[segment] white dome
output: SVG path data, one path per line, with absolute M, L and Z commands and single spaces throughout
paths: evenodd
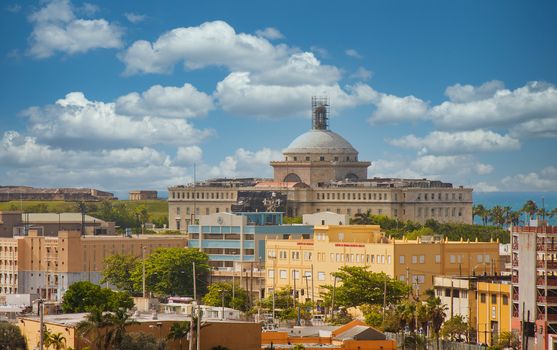
M 298 154 L 317 153 L 322 154 L 326 153 L 343 154 L 359 154 L 348 141 L 338 134 L 329 130 L 321 130 L 313 129 L 299 136 L 295 139 L 292 142 L 284 152 L 284 154 Z

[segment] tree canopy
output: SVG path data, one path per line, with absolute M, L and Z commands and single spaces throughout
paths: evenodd
M 224 306 L 243 311 L 248 311 L 249 306 L 248 303 L 248 292 L 236 284 L 234 287 L 234 293 L 232 283 L 226 282 L 219 282 L 211 284 L 208 288 L 208 291 L 203 298 L 203 303 L 212 306 L 222 306 L 222 298 L 224 292 Z
M 112 291 L 110 288 L 102 288 L 97 285 L 87 281 L 80 281 L 72 284 L 64 294 L 61 306 L 64 312 L 70 313 L 85 312 L 89 312 L 96 307 L 104 311 L 114 311 L 120 309 L 120 308 L 129 309 L 133 306 L 133 299 L 125 292 Z
M 21 333 L 19 327 L 16 326 L 7 322 L 0 322 L 0 349 L 5 350 L 24 350 L 27 348 L 25 339 Z
M 193 262 L 197 263 L 196 264 L 197 293 L 202 296 L 207 290 L 207 280 L 209 272 L 208 255 L 195 249 L 173 248 L 157 248 L 145 258 L 145 275 L 146 287 L 148 291 L 156 295 L 162 296 L 171 295 L 193 295 Z M 131 274 L 131 278 L 135 290 L 142 290 L 143 272 L 142 261 L 138 260 Z
M 138 290 L 134 289 L 134 284 L 131 278 L 132 274 L 140 259 L 130 255 L 116 254 L 107 257 L 104 261 L 104 268 L 102 272 L 102 278 L 100 282 L 101 284 L 110 283 L 120 290 L 125 291 L 133 295 L 139 292 Z
M 383 304 L 384 296 L 387 304 L 397 303 L 408 294 L 408 286 L 402 282 L 391 278 L 384 273 L 376 273 L 369 271 L 367 267 L 349 266 L 344 266 L 332 275 L 338 279 L 335 294 L 335 306 L 356 307 L 365 304 Z M 332 298 L 333 286 L 329 285 L 322 286 L 328 291 L 323 296 L 327 303 L 330 303 Z M 386 284 L 386 294 L 383 292 Z

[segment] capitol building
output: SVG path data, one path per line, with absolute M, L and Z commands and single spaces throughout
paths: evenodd
M 283 160 L 270 162 L 275 174 L 272 179 L 257 178 L 213 179 L 169 188 L 169 225 L 171 229 L 184 230 L 200 216 L 223 212 L 280 211 L 289 216 L 294 216 L 325 211 L 352 216 L 370 211 L 373 215 L 384 215 L 404 221 L 409 220 L 422 223 L 431 218 L 439 222 L 472 223 L 472 189 L 435 180 L 392 178 L 368 178 L 368 172 L 371 162 L 359 160 L 357 151 L 345 138 L 329 129 L 329 105 L 326 98 L 312 98 L 312 128 L 294 139 L 283 152 Z

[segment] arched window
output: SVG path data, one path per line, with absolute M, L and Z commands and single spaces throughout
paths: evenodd
M 296 174 L 294 173 L 289 173 L 284 179 L 283 181 L 286 182 L 302 182 L 301 178 Z
M 345 178 L 348 180 L 355 181 L 359 180 L 358 179 L 358 176 L 353 173 L 348 173 Z

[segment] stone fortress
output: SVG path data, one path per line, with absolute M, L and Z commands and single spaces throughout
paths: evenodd
M 314 98 L 312 100 L 312 128 L 295 139 L 283 152 L 283 160 L 270 162 L 275 172 L 273 179 L 255 178 L 213 179 L 169 188 L 169 225 L 171 229 L 183 231 L 201 215 L 223 212 L 280 211 L 289 216 L 301 216 L 305 214 L 327 211 L 350 216 L 368 211 L 372 214 L 381 215 L 424 223 L 427 219 L 434 219 L 440 222 L 472 223 L 472 189 L 435 180 L 367 177 L 367 170 L 371 162 L 358 160 L 358 152 L 345 138 L 329 129 L 329 104 L 327 98 Z

